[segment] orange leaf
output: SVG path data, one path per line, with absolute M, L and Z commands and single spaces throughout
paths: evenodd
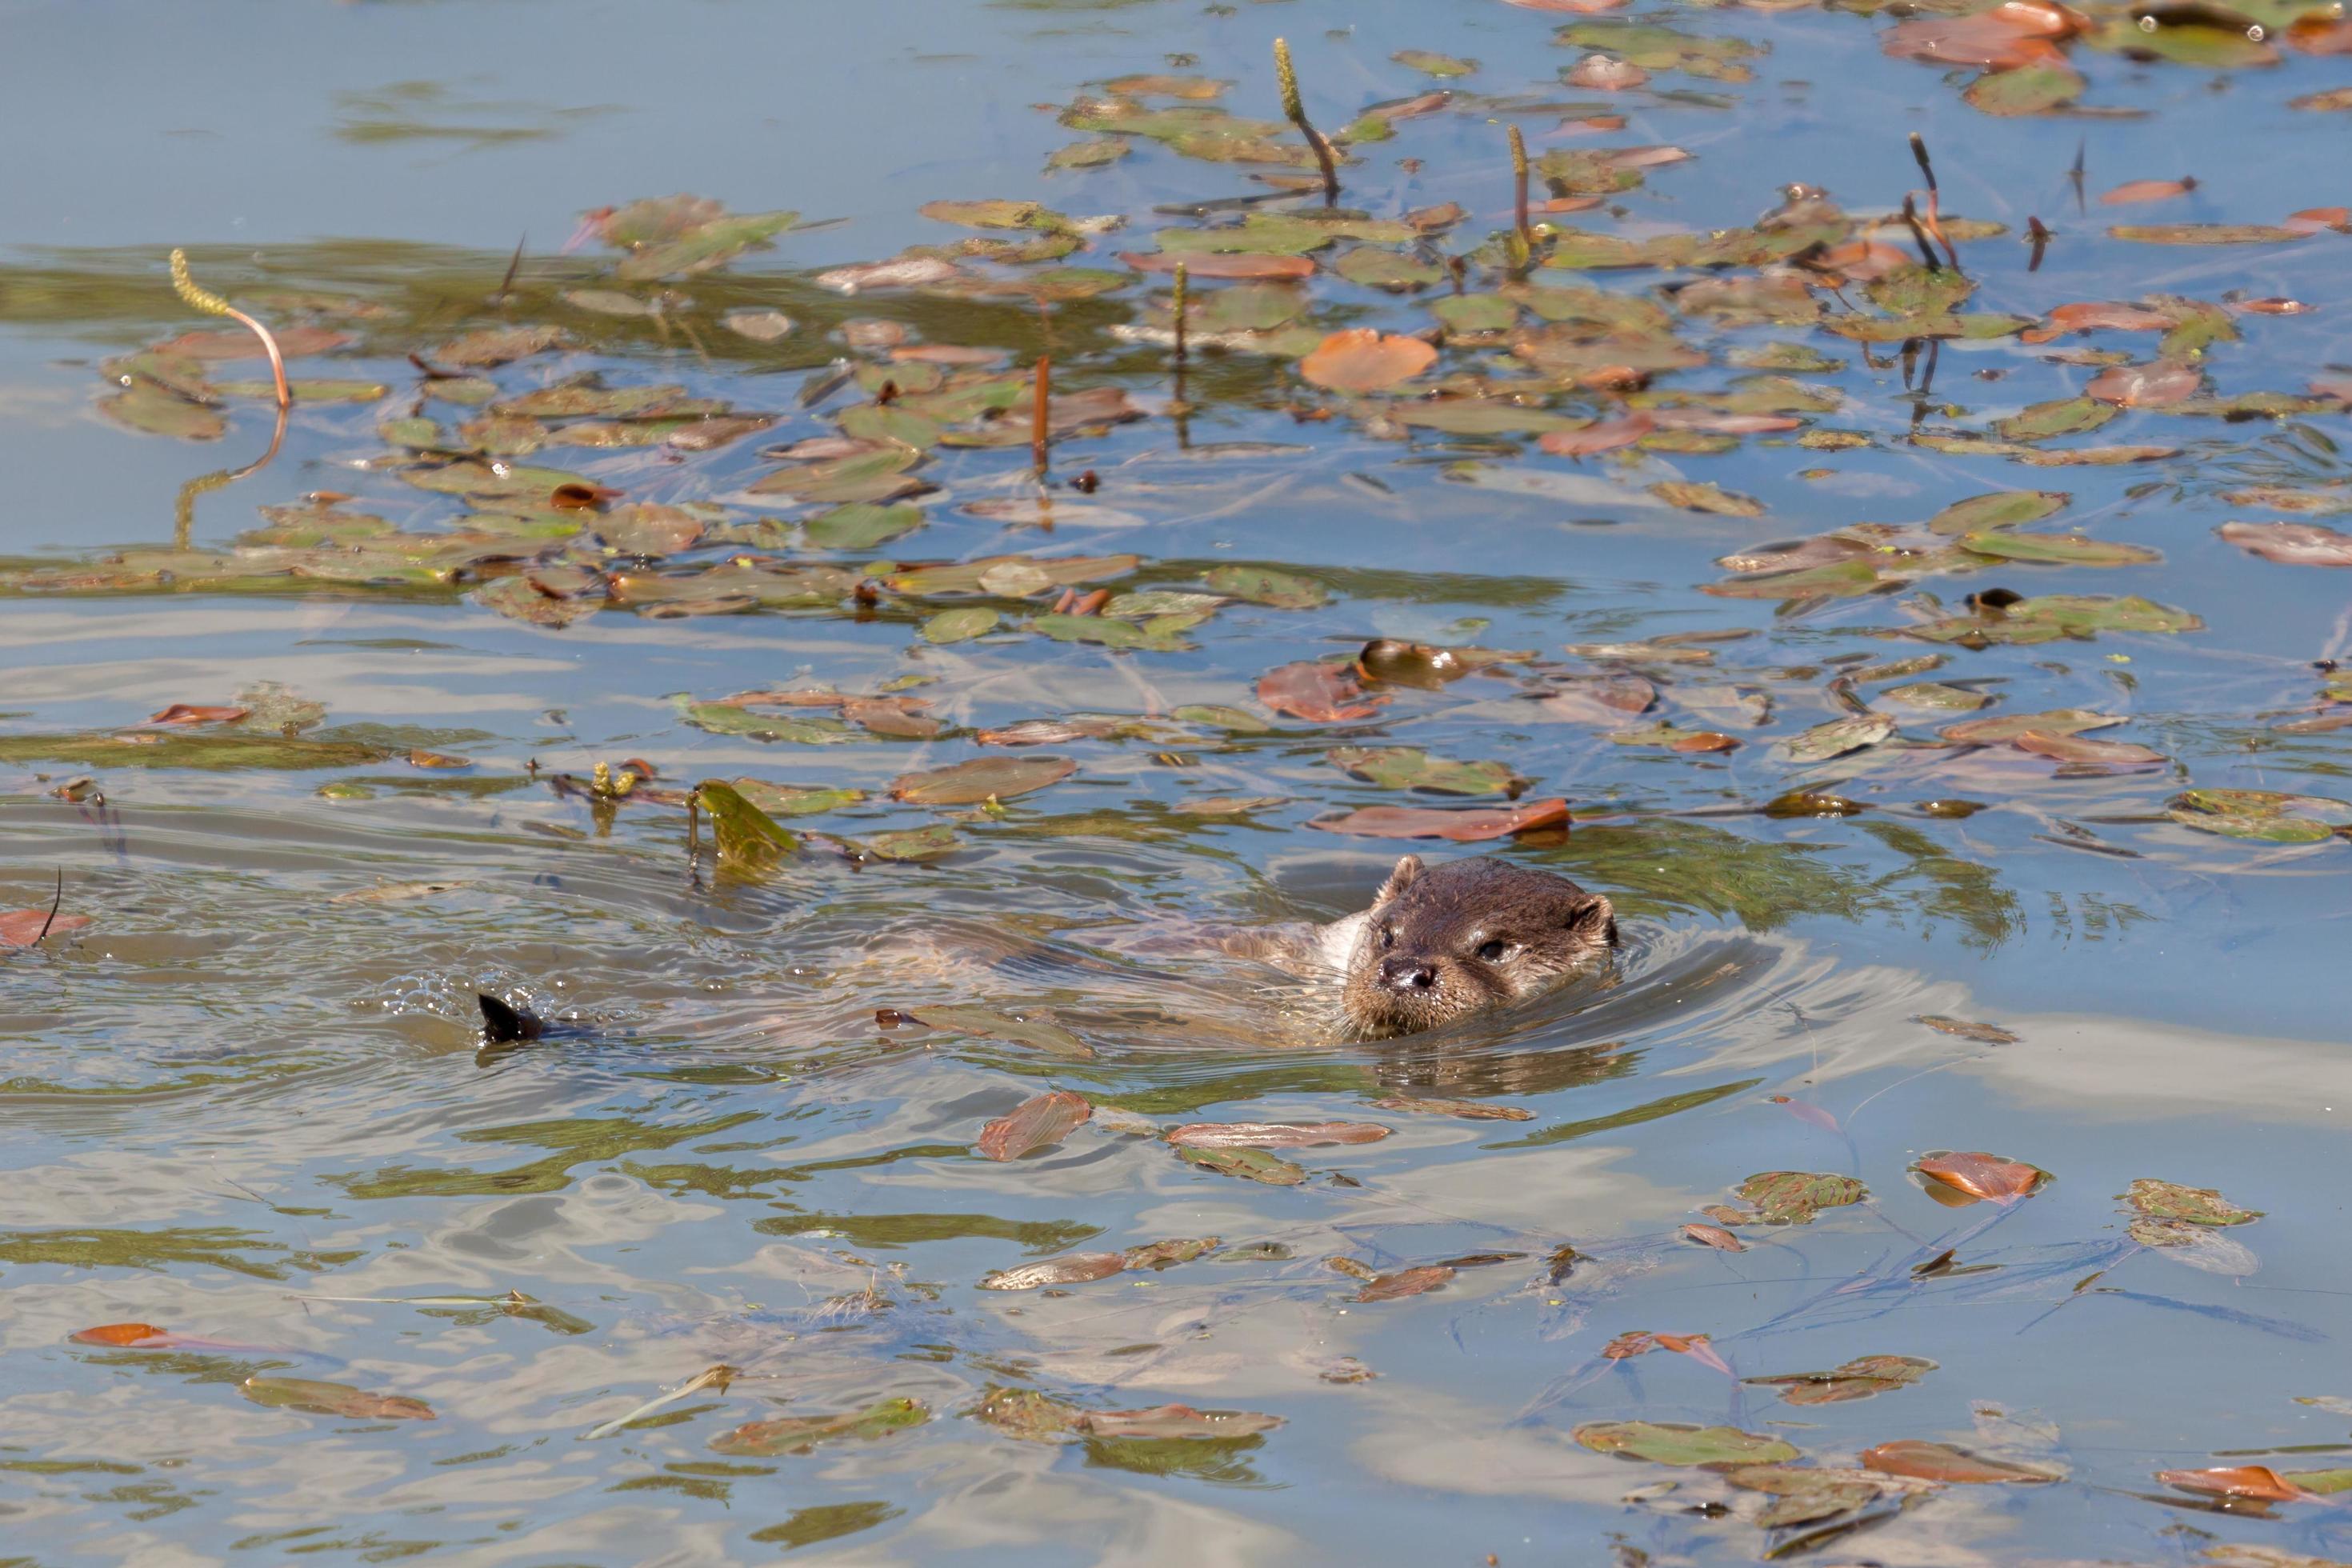
M 1121 253 L 1120 259 L 1139 272 L 1171 273 L 1180 262 L 1185 265 L 1189 279 L 1297 279 L 1313 276 L 1317 266 L 1308 257 L 1235 253 L 1181 254 L 1156 252 L 1152 253 Z
M 1641 87 L 1650 81 L 1650 73 L 1638 66 L 1603 53 L 1591 53 L 1585 57 L 1564 76 L 1568 85 L 1591 90 L 1619 91 Z
M 1437 350 L 1417 338 L 1381 333 L 1374 329 L 1360 328 L 1332 332 L 1299 362 L 1300 374 L 1309 383 L 1339 392 L 1366 393 L 1386 389 L 1423 373 L 1435 361 Z
M 161 724 L 199 724 L 233 722 L 247 717 L 250 711 L 247 708 L 229 706 L 205 706 L 173 703 L 152 716 L 147 722 Z
M 2318 1495 L 2291 1483 L 2266 1466 L 2158 1471 L 2156 1479 L 2167 1485 L 2189 1491 L 2267 1501 L 2318 1500 Z
M 2171 361 L 2158 361 L 2148 364 L 2111 366 L 2085 386 L 2084 395 L 2092 399 L 2126 407 L 2161 407 L 2181 403 L 2193 396 L 2202 384 L 2202 374 L 2191 365 Z
M 2104 194 L 2100 199 L 2103 205 L 2116 205 L 2147 203 L 2175 198 L 2197 189 L 2198 182 L 2191 177 L 2175 180 L 2139 180 L 2127 182 Z
M 1860 1466 L 1884 1474 L 1957 1484 L 2041 1483 L 2060 1479 L 2051 1472 L 1977 1456 L 1945 1444 L 1921 1440 L 1900 1440 L 1879 1445 L 1859 1455 Z
M 1706 1334 L 1682 1335 L 1661 1332 L 1654 1335 L 1659 1347 L 1685 1355 L 1728 1376 L 1734 1375 L 1731 1368 L 1711 1346 Z
M 49 935 L 87 927 L 92 922 L 89 916 L 58 914 L 52 921 L 48 909 L 10 910 L 0 914 L 0 947 L 24 947 L 33 945 L 40 937 L 45 926 Z
M 136 1346 L 151 1341 L 168 1339 L 168 1331 L 154 1325 L 139 1322 L 122 1322 L 101 1325 L 77 1331 L 69 1336 L 73 1342 L 117 1346 Z
M 2005 1203 L 2033 1193 L 2049 1176 L 2038 1167 L 1979 1152 L 1935 1154 L 1916 1161 L 1911 1169 L 1976 1198 Z
M 1442 1286 L 1454 1277 L 1455 1270 L 1448 1266 L 1433 1265 L 1418 1267 L 1377 1277 L 1366 1283 L 1352 1300 L 1361 1302 L 1375 1302 L 1416 1295 Z
M 1340 816 L 1313 820 L 1307 826 L 1320 830 L 1383 838 L 1439 838 L 1460 843 L 1486 841 L 1548 826 L 1567 827 L 1570 819 L 1566 801 L 1554 798 L 1500 807 L 1458 809 L 1389 806 L 1364 807 Z
M 1715 1226 L 1691 1222 L 1681 1226 L 1681 1233 L 1685 1238 L 1717 1249 L 1731 1252 L 1739 1252 L 1747 1250 L 1746 1245 L 1729 1231 Z

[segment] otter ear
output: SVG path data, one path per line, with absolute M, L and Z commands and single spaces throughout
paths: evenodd
M 1588 941 L 1613 947 L 1618 943 L 1618 933 L 1611 901 L 1601 894 L 1586 894 L 1570 910 L 1565 924 L 1568 931 Z
M 1423 868 L 1422 860 L 1415 855 L 1408 854 L 1402 857 L 1374 898 L 1374 907 L 1388 903 L 1399 896 L 1418 878 Z

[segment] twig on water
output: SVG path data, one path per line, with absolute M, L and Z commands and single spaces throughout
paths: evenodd
M 230 305 L 226 300 L 196 284 L 191 277 L 184 249 L 175 247 L 170 254 L 170 270 L 174 290 L 184 303 L 202 313 L 233 318 L 251 330 L 261 341 L 271 364 L 278 404 L 281 410 L 290 405 L 290 394 L 279 347 L 272 334 L 259 321 Z
M 1041 480 L 1046 475 L 1048 464 L 1049 406 L 1051 371 L 1051 355 L 1042 355 L 1036 363 L 1032 426 L 1032 456 L 1034 473 Z
M 1339 187 L 1333 153 L 1328 141 L 1311 125 L 1306 115 L 1297 76 L 1286 40 L 1278 37 L 1274 41 L 1273 49 L 1284 113 L 1298 128 L 1318 160 L 1323 181 L 1327 205 L 1336 204 Z
M 1531 250 L 1533 242 L 1529 216 L 1529 163 L 1520 126 L 1514 122 L 1507 127 L 1508 139 L 1515 184 L 1515 227 L 1521 245 Z
M 493 303 L 502 306 L 510 293 L 527 242 L 527 231 L 520 237 Z
M 1924 225 L 1941 246 L 1952 268 L 1957 271 L 1960 269 L 1956 249 L 1940 226 L 1939 190 L 1928 153 L 1921 134 L 1914 131 L 1908 137 L 1913 154 L 1926 179 L 1928 196 Z
M 1174 358 L 1177 365 L 1183 365 L 1187 356 L 1188 273 L 1186 264 L 1180 260 L 1174 265 L 1173 302 Z
M 49 933 L 62 902 L 62 869 L 60 866 L 56 872 L 57 880 L 56 890 L 51 908 L 39 932 L 31 945 L 37 946 Z
M 1908 226 L 1920 252 L 1924 266 L 1931 272 L 1941 269 L 1941 264 L 1920 222 L 1913 195 L 1906 193 L 1901 211 L 1901 216 Z

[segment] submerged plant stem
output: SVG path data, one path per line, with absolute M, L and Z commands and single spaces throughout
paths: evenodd
M 1051 355 L 1041 355 L 1036 364 L 1033 409 L 1032 453 L 1034 471 L 1042 479 L 1047 471 L 1051 368 Z
M 184 303 L 203 313 L 233 318 L 249 329 L 259 338 L 270 363 L 278 408 L 282 410 L 290 405 L 290 393 L 280 350 L 273 335 L 259 321 L 230 305 L 226 300 L 194 282 L 183 248 L 174 247 L 170 254 L 169 263 L 174 290 Z
M 1333 152 L 1328 141 L 1314 128 L 1306 116 L 1297 75 L 1286 40 L 1278 37 L 1274 41 L 1273 49 L 1284 113 L 1299 130 L 1317 158 L 1322 176 L 1327 205 L 1335 204 L 1339 189 Z

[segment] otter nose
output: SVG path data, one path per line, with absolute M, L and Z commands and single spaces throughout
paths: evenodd
M 1400 956 L 1382 959 L 1380 970 L 1381 982 L 1385 987 L 1398 991 L 1423 991 L 1433 989 L 1438 981 L 1434 965 L 1423 960 Z

